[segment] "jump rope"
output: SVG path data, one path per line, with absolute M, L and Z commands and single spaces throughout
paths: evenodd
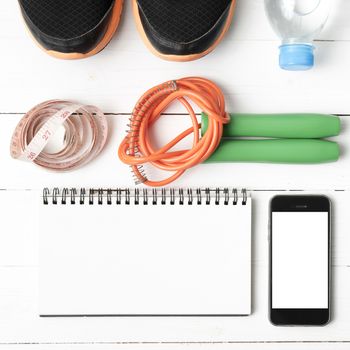
M 130 166 L 138 183 L 154 187 L 166 186 L 180 177 L 187 170 L 204 162 L 263 162 L 286 163 L 319 163 L 336 161 L 340 154 L 339 145 L 335 142 L 323 140 L 323 138 L 340 135 L 340 119 L 335 116 L 319 114 L 287 114 L 273 115 L 227 114 L 225 107 L 225 100 L 222 90 L 213 82 L 204 78 L 190 77 L 164 83 L 149 90 L 139 99 L 130 118 L 129 131 L 119 147 L 118 155 L 122 162 Z M 59 171 L 71 170 L 88 163 L 100 153 L 106 142 L 108 129 L 106 118 L 97 107 L 77 105 L 66 101 L 48 101 L 34 108 L 24 116 L 17 126 L 11 142 L 11 155 L 22 160 L 29 160 L 43 167 Z M 156 148 L 149 131 L 174 101 L 180 102 L 188 112 L 192 125 L 162 147 Z M 56 153 L 47 153 L 44 148 L 60 126 L 65 128 L 64 148 Z M 148 163 L 159 169 L 173 172 L 168 178 L 158 181 L 148 180 L 143 166 Z M 172 149 L 191 134 L 193 135 L 192 148 L 183 150 Z M 200 123 L 191 103 L 196 105 L 203 111 Z

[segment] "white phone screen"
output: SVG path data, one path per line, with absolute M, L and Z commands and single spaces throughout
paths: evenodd
M 328 309 L 328 246 L 329 242 L 328 233 L 328 212 L 272 212 L 272 309 Z

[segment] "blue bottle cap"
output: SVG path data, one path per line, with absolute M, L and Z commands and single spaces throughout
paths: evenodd
M 286 70 L 293 71 L 298 71 L 311 69 L 314 65 L 314 46 L 306 44 L 285 44 L 280 46 L 280 54 L 279 63 L 281 68 Z

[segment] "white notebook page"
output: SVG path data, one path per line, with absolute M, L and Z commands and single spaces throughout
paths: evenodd
M 44 316 L 77 315 L 248 315 L 251 311 L 251 201 L 249 197 L 246 205 L 242 205 L 242 200 L 236 205 L 215 205 L 214 200 L 208 205 L 169 205 L 116 205 L 80 204 L 71 205 L 69 201 L 64 205 L 39 205 L 38 226 L 40 233 L 40 314 Z

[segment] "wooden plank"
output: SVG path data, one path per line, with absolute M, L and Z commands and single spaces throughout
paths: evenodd
M 327 189 L 332 190 L 349 188 L 350 169 L 348 160 L 350 155 L 344 151 L 350 147 L 350 130 L 347 126 L 348 117 L 342 117 L 345 125 L 342 135 L 334 139 L 341 144 L 342 156 L 338 162 L 325 164 L 309 165 L 264 164 L 244 163 L 218 164 L 207 164 L 198 166 L 190 170 L 172 185 L 179 186 L 195 187 L 204 185 L 221 186 L 233 185 L 240 188 L 259 189 Z M 119 159 L 117 153 L 119 145 L 126 133 L 128 116 L 108 117 L 111 132 L 109 141 L 104 151 L 94 161 L 80 169 L 64 173 L 51 172 L 28 163 L 11 159 L 9 152 L 10 140 L 14 129 L 21 116 L 17 115 L 2 115 L 0 133 L 0 157 L 2 170 L 0 187 L 14 189 L 52 187 L 57 186 L 73 187 L 90 186 L 133 186 L 133 181 L 129 167 L 123 164 Z M 166 116 L 159 124 L 155 131 L 157 138 L 157 145 L 169 140 L 191 125 L 188 117 L 182 116 Z M 147 175 L 153 178 L 163 178 L 168 175 L 146 166 Z M 191 140 L 189 139 L 183 145 L 191 148 Z
M 257 342 L 247 343 L 249 342 L 224 343 L 180 343 L 176 344 L 158 343 L 139 343 L 135 344 L 131 343 L 120 343 L 106 344 L 102 343 L 86 344 L 10 344 L 0 345 L 0 350 L 4 349 L 8 349 L 9 345 L 14 350 L 44 350 L 48 349 L 57 350 L 91 350 L 95 349 L 104 350 L 122 350 L 126 349 L 131 350 L 197 350 L 254 350 L 258 348 L 262 350 L 272 350 L 276 349 L 287 350 L 293 350 L 302 348 L 306 350 L 344 350 L 349 348 L 349 343 L 345 342 L 329 342 L 324 343 L 320 342 L 309 343 L 305 342 L 292 342 L 288 343 L 278 342 L 264 342 L 266 343 Z
M 333 321 L 326 327 L 322 328 L 314 327 L 310 328 L 296 327 L 275 327 L 270 324 L 267 317 L 267 267 L 254 267 L 254 314 L 248 317 L 208 318 L 146 318 L 42 318 L 38 317 L 37 289 L 38 277 L 36 268 L 0 268 L 0 275 L 2 283 L 0 290 L 0 308 L 2 312 L 0 316 L 1 333 L 0 338 L 0 343 L 73 343 L 80 342 L 87 343 L 150 342 L 154 343 L 161 342 L 245 342 L 250 341 L 259 342 L 272 341 L 276 342 L 297 341 L 350 341 L 349 328 L 349 317 L 350 305 L 349 288 L 350 269 L 346 267 L 337 267 L 333 269 L 336 279 L 334 285 L 334 308 Z
M 199 61 L 183 64 L 161 61 L 147 52 L 136 31 L 128 1 L 120 30 L 109 46 L 97 56 L 83 61 L 59 61 L 45 55 L 36 47 L 25 32 L 16 1 L 4 0 L 0 2 L 0 39 L 3 50 L 0 71 L 3 97 L 0 101 L 0 187 L 18 189 L 48 186 L 132 186 L 129 169 L 118 161 L 116 151 L 124 132 L 127 117 L 119 114 L 130 112 L 139 96 L 150 87 L 169 79 L 191 75 L 205 76 L 217 82 L 225 91 L 229 112 L 315 112 L 349 114 L 349 91 L 350 25 L 348 19 L 350 1 L 333 0 L 333 9 L 329 22 L 316 43 L 317 66 L 310 72 L 292 73 L 280 70 L 277 63 L 279 41 L 267 22 L 263 9 L 263 0 L 239 0 L 233 25 L 222 44 L 209 56 Z M 175 186 L 232 185 L 254 189 L 301 189 L 328 190 L 335 206 L 333 262 L 334 278 L 334 321 L 324 329 L 277 328 L 270 326 L 267 320 L 267 202 L 275 192 L 255 192 L 254 265 L 254 315 L 248 318 L 218 319 L 38 319 L 37 314 L 37 254 L 38 244 L 35 230 L 13 215 L 17 214 L 33 216 L 32 210 L 28 212 L 30 192 L 15 191 L 5 194 L 14 198 L 14 203 L 3 202 L 4 193 L 0 192 L 0 202 L 2 227 L 0 241 L 0 349 L 99 349 L 106 350 L 118 348 L 143 349 L 213 348 L 224 349 L 349 349 L 350 310 L 348 210 L 350 197 L 349 192 L 333 192 L 338 189 L 349 189 L 348 153 L 344 151 L 343 160 L 333 164 L 312 166 L 257 165 L 253 164 L 204 165 L 191 170 Z M 9 158 L 8 150 L 11 134 L 21 115 L 8 113 L 23 113 L 38 103 L 51 98 L 65 98 L 98 105 L 106 112 L 115 112 L 116 116 L 109 117 L 112 131 L 111 138 L 106 151 L 94 162 L 79 171 L 65 174 L 49 173 Z M 189 119 L 177 116 L 163 122 L 171 131 L 166 137 L 187 125 Z M 345 132 L 338 138 L 344 150 L 349 148 L 348 115 L 343 118 Z M 178 106 L 171 111 L 183 112 Z M 184 342 L 181 344 L 167 344 L 167 342 Z M 196 341 L 204 344 L 188 344 Z
M 259 192 L 253 192 L 254 209 L 253 242 L 253 315 L 249 317 L 217 318 L 42 318 L 38 317 L 38 302 L 37 233 L 32 225 L 25 230 L 2 231 L 0 247 L 6 245 L 1 252 L 0 271 L 0 311 L 0 343 L 74 343 L 79 342 L 97 344 L 107 342 L 115 343 L 124 342 L 243 342 L 251 341 L 258 342 L 271 341 L 275 342 L 298 341 L 350 341 L 349 327 L 350 321 L 350 264 L 348 251 L 349 241 L 348 229 L 350 220 L 347 214 L 350 199 L 349 192 L 324 192 L 334 202 L 333 290 L 333 321 L 325 328 L 305 328 L 295 327 L 285 328 L 273 327 L 267 319 L 268 273 L 268 251 L 267 234 L 268 202 L 277 192 Z M 30 196 L 26 191 L 25 196 L 21 196 L 22 191 L 15 191 L 16 198 L 14 202 L 21 198 L 28 201 Z M 33 216 L 33 210 L 25 212 L 22 221 Z M 2 219 L 4 227 L 8 227 L 12 217 Z M 14 212 L 7 197 L 8 214 Z M 12 192 L 7 192 L 7 196 L 12 196 Z M 5 208 L 3 202 L 1 208 Z
M 217 51 L 202 60 L 179 66 L 177 63 L 162 61 L 144 52 L 142 46 L 136 43 L 128 49 L 107 49 L 97 56 L 83 61 L 59 61 L 45 55 L 36 48 L 31 52 L 31 41 L 26 41 L 22 43 L 27 54 L 25 59 L 21 53 L 22 45 L 17 46 L 2 58 L 2 82 L 6 89 L 0 103 L 0 112 L 26 112 L 36 104 L 49 99 L 68 99 L 98 106 L 105 112 L 131 112 L 139 97 L 150 88 L 165 81 L 190 76 L 203 76 L 216 82 L 224 91 L 229 112 L 263 113 L 268 112 L 317 112 L 347 114 L 349 110 L 348 103 L 348 83 L 350 79 L 348 65 L 350 58 L 350 42 L 319 42 L 317 53 L 317 63 L 314 69 L 303 73 L 282 71 L 278 65 L 278 55 L 276 44 L 272 42 L 253 42 L 241 41 L 231 45 L 227 42 L 220 46 Z M 176 106 L 176 112 L 183 112 L 182 107 Z
M 324 35 L 329 34 L 328 41 L 317 42 L 317 65 L 312 71 L 301 73 L 284 72 L 278 66 L 278 41 L 269 27 L 263 11 L 262 0 L 256 1 L 252 0 L 240 1 L 238 5 L 237 19 L 227 37 L 214 53 L 199 61 L 182 64 L 160 60 L 147 51 L 136 32 L 129 6 L 127 6 L 120 30 L 110 45 L 97 56 L 85 60 L 75 61 L 65 61 L 54 59 L 44 54 L 35 46 L 26 33 L 15 1 L 5 0 L 0 3 L 1 22 L 5 29 L 0 32 L 2 47 L 8 48 L 2 58 L 2 64 L 0 68 L 2 85 L 6 86 L 0 104 L 0 112 L 25 112 L 38 103 L 51 98 L 70 99 L 97 105 L 105 111 L 130 112 L 140 95 L 151 87 L 164 81 L 192 75 L 205 76 L 217 82 L 224 90 L 227 97 L 228 110 L 232 112 L 307 111 L 341 113 L 348 113 L 348 92 L 350 48 L 350 41 L 332 41 L 349 34 L 350 30 L 345 14 L 349 6 L 348 2 L 337 0 L 330 26 L 333 22 L 332 31 L 325 30 Z
M 37 222 L 37 196 L 30 191 L 14 190 L 16 191 L 0 191 L 0 211 L 7 214 L 1 216 L 2 227 L 5 228 L 0 236 L 0 267 L 8 268 L 15 267 L 36 267 L 38 263 L 38 237 L 36 228 Z M 254 250 L 253 257 L 253 262 L 254 266 L 266 267 L 268 259 L 267 233 L 268 219 L 268 207 L 270 199 L 275 195 L 281 193 L 291 194 L 314 193 L 323 193 L 331 199 L 333 206 L 333 227 L 334 231 L 333 246 L 333 266 L 346 267 L 350 266 L 350 256 L 348 250 L 350 243 L 350 237 L 348 233 L 348 228 L 350 225 L 350 219 L 347 214 L 350 203 L 350 192 L 318 191 L 291 192 L 265 191 L 253 191 L 252 193 L 254 214 L 253 219 L 253 246 Z

